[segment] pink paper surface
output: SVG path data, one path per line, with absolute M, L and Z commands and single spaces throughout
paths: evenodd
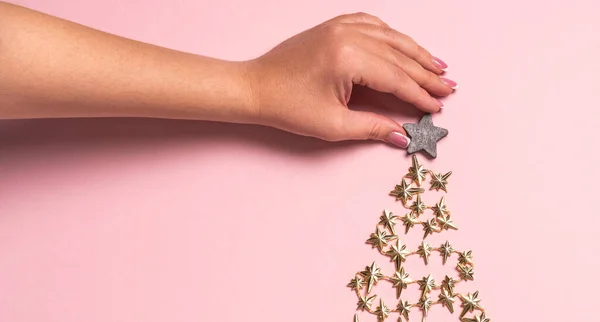
M 346 285 L 356 272 L 375 260 L 389 273 L 392 264 L 365 243 L 384 208 L 403 215 L 402 207 L 388 194 L 411 164 L 405 152 L 382 144 L 326 143 L 265 128 L 184 121 L 102 119 L 90 120 L 5 121 L 0 123 L 0 322 L 215 321 L 352 321 L 357 299 Z M 599 219 L 597 209 L 599 103 L 600 1 L 461 1 L 349 0 L 313 1 L 118 1 L 24 0 L 15 2 L 120 35 L 176 49 L 228 59 L 245 59 L 259 55 L 292 35 L 339 14 L 364 10 L 411 36 L 450 65 L 448 77 L 459 82 L 460 90 L 445 101 L 446 111 L 434 116 L 434 124 L 447 128 L 450 134 L 439 143 L 437 160 L 421 159 L 425 166 L 440 172 L 453 171 L 446 201 L 460 230 L 429 237 L 434 246 L 448 239 L 456 248 L 474 251 L 476 281 L 461 286 L 461 290 L 478 291 L 491 321 L 597 321 L 594 305 L 598 286 Z M 432 272 L 438 281 L 453 268 L 455 261 L 444 267 L 436 254 L 426 268 L 417 256 L 411 259 L 408 273 L 417 278 Z M 459 321 L 443 308 L 435 305 L 428 321 Z M 402 239 L 414 250 L 422 237 L 418 228 Z M 399 122 L 416 122 L 419 116 L 412 112 L 397 117 Z M 361 314 L 361 322 L 375 321 L 374 317 Z M 376 290 L 392 294 L 382 282 Z M 420 313 L 414 309 L 410 320 L 420 320 Z M 396 306 L 390 295 L 385 302 Z

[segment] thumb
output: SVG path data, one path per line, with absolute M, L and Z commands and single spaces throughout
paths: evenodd
M 346 110 L 347 111 L 344 115 L 344 123 L 345 135 L 350 139 L 376 140 L 385 141 L 401 148 L 407 148 L 410 142 L 410 138 L 406 134 L 405 130 L 395 121 L 387 117 L 375 113 L 362 111 Z

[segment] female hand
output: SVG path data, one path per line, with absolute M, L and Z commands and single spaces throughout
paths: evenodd
M 372 139 L 386 141 L 403 148 L 407 147 L 410 140 L 401 126 L 393 120 L 385 116 L 369 112 L 349 110 L 347 106 L 354 85 L 362 85 L 381 92 L 390 93 L 426 112 L 438 112 L 444 105 L 433 96 L 442 97 L 451 94 L 458 85 L 453 81 L 440 77 L 447 65 L 420 46 L 411 38 L 391 28 L 379 18 L 363 13 L 338 16 L 299 34 L 283 42 L 264 55 L 248 62 L 249 73 L 254 107 L 258 116 L 258 123 L 302 135 L 315 137 L 329 141 L 361 139 Z

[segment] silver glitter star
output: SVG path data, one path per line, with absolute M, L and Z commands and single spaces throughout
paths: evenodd
M 417 124 L 403 124 L 403 127 L 411 139 L 407 152 L 410 154 L 423 150 L 428 153 L 431 157 L 436 158 L 437 156 L 437 148 L 436 146 L 437 142 L 448 134 L 448 130 L 443 128 L 437 127 L 433 125 L 431 114 L 425 114 Z

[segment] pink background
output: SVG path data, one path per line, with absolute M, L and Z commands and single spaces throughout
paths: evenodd
M 0 123 L 0 322 L 213 321 L 352 321 L 356 296 L 345 286 L 356 271 L 376 260 L 389 272 L 390 264 L 364 243 L 385 207 L 402 215 L 400 205 L 387 195 L 410 165 L 405 153 L 382 144 L 331 144 L 263 128 L 184 121 L 100 119 L 88 120 L 14 121 Z M 459 82 L 461 89 L 445 102 L 447 111 L 434 117 L 434 122 L 451 132 L 439 145 L 439 159 L 423 163 L 436 171 L 453 171 L 446 202 L 461 230 L 431 237 L 433 244 L 448 239 L 458 248 L 474 250 L 476 279 L 463 290 L 478 290 L 491 321 L 596 321 L 590 305 L 596 305 L 600 221 L 596 210 L 599 155 L 596 131 L 599 127 L 600 3 L 594 0 L 500 1 L 315 0 L 293 1 L 215 1 L 23 0 L 15 2 L 113 33 L 177 49 L 228 59 L 245 59 L 259 55 L 289 36 L 339 14 L 360 11 L 370 12 L 413 37 L 450 65 L 448 77 Z M 438 280 L 454 266 L 443 267 L 436 254 L 426 270 L 415 257 L 409 272 L 414 278 L 432 271 Z M 442 307 L 435 306 L 428 321 L 459 321 Z M 400 122 L 415 122 L 418 116 L 413 112 L 396 116 Z M 405 240 L 413 250 L 420 240 L 420 233 L 413 233 Z M 376 321 L 372 316 L 361 315 L 361 321 Z M 412 321 L 421 315 L 415 310 Z

